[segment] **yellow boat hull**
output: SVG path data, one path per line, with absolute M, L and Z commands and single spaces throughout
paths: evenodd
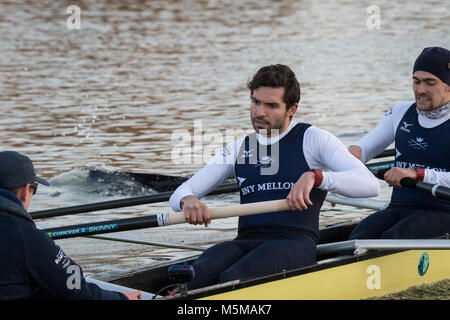
M 237 287 L 225 292 L 209 295 L 200 299 L 227 300 L 246 300 L 250 299 L 261 300 L 291 299 L 300 300 L 340 300 L 361 299 L 384 295 L 390 293 L 403 290 L 415 285 L 434 282 L 450 277 L 450 250 L 408 250 L 353 262 L 325 269 L 292 276 L 282 279 L 251 285 L 241 288 Z

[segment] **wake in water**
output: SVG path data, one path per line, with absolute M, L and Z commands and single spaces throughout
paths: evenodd
M 79 194 L 80 196 L 85 195 L 106 197 L 125 196 L 137 196 L 155 193 L 153 189 L 147 185 L 137 180 L 133 175 L 108 168 L 92 167 L 81 167 L 59 175 L 50 180 L 51 187 L 55 189 L 51 194 L 52 197 L 59 197 L 65 192 L 72 192 Z

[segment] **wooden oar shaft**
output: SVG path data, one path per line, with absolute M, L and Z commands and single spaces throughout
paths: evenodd
M 211 219 L 218 219 L 239 216 L 249 215 L 262 213 L 275 212 L 289 210 L 289 208 L 286 199 L 278 200 L 260 202 L 245 204 L 237 205 L 233 205 L 225 207 L 210 208 L 209 210 L 211 214 Z M 175 224 L 184 223 L 186 222 L 183 212 L 174 212 L 169 214 L 169 225 Z
M 91 235 L 133 230 L 147 228 L 157 227 L 186 223 L 183 212 L 172 212 L 170 213 L 161 213 L 155 215 L 122 219 L 75 225 L 44 229 L 42 231 L 46 232 L 52 239 L 60 239 Z M 210 208 L 212 219 L 216 219 L 254 214 L 288 210 L 287 202 L 284 198 L 283 200 L 278 200 L 247 204 L 216 208 Z

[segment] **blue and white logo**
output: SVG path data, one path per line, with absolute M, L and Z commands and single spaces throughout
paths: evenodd
M 429 267 L 429 261 L 430 263 L 429 255 L 425 252 L 424 252 L 419 259 L 418 268 L 418 272 L 420 276 L 424 276 L 426 273 Z
M 402 127 L 401 125 L 399 129 L 409 133 L 410 131 L 411 130 L 407 128 L 414 125 L 412 124 L 410 124 L 405 121 L 403 121 Z
M 262 167 L 266 168 L 271 167 L 273 162 L 275 162 L 275 160 L 268 156 L 262 156 L 258 161 L 256 165 L 258 167 Z
M 252 152 L 255 150 L 253 149 L 249 150 L 243 150 L 243 152 L 241 156 L 241 158 L 248 158 L 252 157 Z
M 425 150 L 428 148 L 428 144 L 424 139 L 420 137 L 416 137 L 416 139 L 409 139 L 408 142 L 408 146 L 414 148 L 412 149 L 421 150 Z

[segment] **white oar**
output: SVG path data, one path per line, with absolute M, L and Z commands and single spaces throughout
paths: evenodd
M 373 199 L 359 198 L 350 198 L 331 193 L 329 193 L 325 200 L 333 205 L 338 204 L 347 205 L 361 208 L 365 208 L 369 209 L 380 210 L 384 209 L 390 204 L 383 201 Z
M 428 249 L 450 249 L 450 239 L 375 239 L 361 240 L 357 239 L 355 240 L 350 240 L 325 244 L 318 245 L 317 250 L 318 254 L 330 254 L 345 251 L 355 250 L 356 255 L 362 253 L 368 250 L 377 250 L 381 251 L 392 250 L 412 250 L 417 249 L 421 250 Z
M 282 199 L 283 200 L 277 200 L 258 202 L 246 204 L 233 205 L 224 207 L 210 208 L 211 218 L 216 219 L 226 218 L 236 216 L 243 216 L 262 213 L 275 212 L 289 210 L 289 207 L 286 200 Z M 185 217 L 183 212 L 174 212 L 166 214 L 163 220 L 169 225 L 175 224 L 186 223 Z

